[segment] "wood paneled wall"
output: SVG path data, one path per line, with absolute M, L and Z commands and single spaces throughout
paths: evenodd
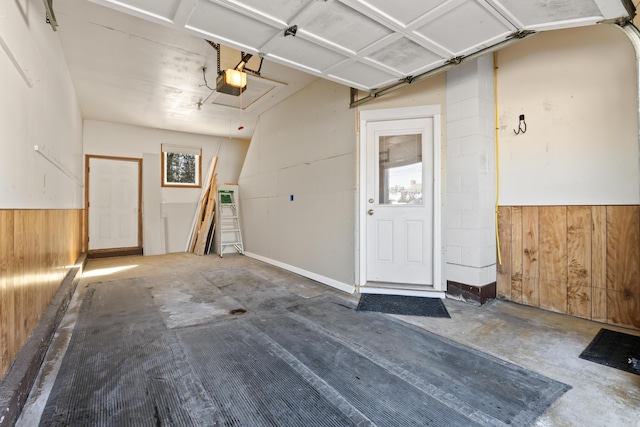
M 640 206 L 541 206 L 499 207 L 498 217 L 502 264 L 498 266 L 497 285 L 497 294 L 499 298 L 601 322 L 640 329 Z
M 61 284 L 70 268 L 77 260 L 82 250 L 82 226 L 83 210 L 0 210 L 0 376 L 4 375 L 13 360 Z

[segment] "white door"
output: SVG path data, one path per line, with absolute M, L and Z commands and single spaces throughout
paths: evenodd
M 366 123 L 366 216 L 366 281 L 387 284 L 398 284 L 434 286 L 434 146 L 434 117 L 401 120 L 373 121 Z
M 116 159 L 88 157 L 89 165 L 88 222 L 89 250 L 139 247 L 139 222 L 140 218 L 139 175 L 140 162 L 136 160 L 120 160 Z

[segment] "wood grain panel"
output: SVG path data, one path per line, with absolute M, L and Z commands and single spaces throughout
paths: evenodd
M 613 291 L 640 294 L 640 208 L 636 206 L 608 206 L 607 211 L 607 289 Z
M 567 227 L 566 216 L 567 208 L 564 206 L 545 206 L 539 208 L 540 246 L 540 277 L 550 281 L 561 282 L 567 282 Z
M 592 232 L 592 236 L 591 241 L 592 245 L 591 256 L 591 278 L 593 287 L 606 288 L 607 274 L 607 219 L 607 210 L 606 206 L 591 206 Z
M 27 236 L 25 234 L 25 216 L 27 211 L 14 211 L 14 227 L 13 231 L 14 237 L 14 256 L 12 270 L 14 278 L 13 288 L 14 298 L 14 334 L 10 343 L 11 353 L 12 358 L 15 356 L 19 348 L 26 338 L 26 323 L 29 317 L 23 315 L 27 310 L 25 303 L 26 296 L 25 291 L 27 280 L 27 274 L 24 270 L 24 247 Z
M 567 286 L 567 314 L 578 317 L 591 319 L 592 313 L 592 290 L 591 286 L 582 286 L 578 284 L 569 282 Z
M 511 275 L 511 301 L 518 303 L 523 303 L 523 280 L 521 275 Z
M 627 327 L 640 329 L 640 294 L 634 294 L 627 291 L 617 291 L 607 290 L 607 322 L 613 324 Z
M 602 322 L 608 322 L 608 318 L 607 307 L 608 303 L 607 298 L 607 290 L 604 288 L 592 287 L 592 312 L 591 319 L 595 321 Z
M 0 293 L 0 375 L 3 374 L 7 367 L 13 359 L 14 337 L 13 331 L 15 330 L 14 301 L 14 291 L 12 270 L 14 249 L 13 238 L 13 211 L 5 210 L 1 210 L 0 215 Z
M 568 282 L 581 287 L 587 286 L 591 286 L 591 252 L 592 248 L 591 237 L 592 233 L 591 226 L 591 208 L 588 206 L 569 206 L 567 209 L 567 238 Z
M 522 303 L 528 305 L 536 307 L 540 307 L 540 282 L 538 277 L 528 277 L 524 276 L 522 280 L 522 294 L 523 296 Z
M 81 232 L 83 210 L 0 210 L 0 376 L 4 374 L 55 294 L 71 266 L 78 258 L 82 249 Z
M 592 238 L 591 215 L 591 208 L 587 206 L 567 206 L 567 278 L 568 282 L 567 291 L 567 314 L 579 317 L 590 319 L 592 314 L 591 263 Z
M 502 264 L 498 264 L 497 269 L 496 293 L 498 298 L 510 300 L 511 294 L 511 207 L 500 207 L 498 213 L 498 232 L 500 243 L 500 252 Z
M 567 313 L 567 282 L 556 282 L 542 278 L 539 279 L 540 297 L 540 303 L 539 307 L 551 311 L 562 313 Z
M 522 207 L 513 207 L 511 211 L 511 295 L 511 300 L 520 303 L 522 302 L 522 250 Z
M 554 311 L 566 313 L 567 289 L 567 236 L 566 207 L 562 206 L 545 207 L 539 207 L 540 257 L 540 282 L 540 307 Z
M 499 296 L 505 299 L 575 316 L 632 328 L 640 328 L 640 206 L 532 206 L 528 207 L 499 207 L 502 247 L 509 247 L 507 264 L 498 273 Z
M 523 207 L 522 210 L 523 235 L 522 239 L 523 251 L 523 281 L 522 285 L 523 303 L 534 306 L 539 306 L 539 264 L 538 260 L 539 256 L 539 224 L 538 207 Z

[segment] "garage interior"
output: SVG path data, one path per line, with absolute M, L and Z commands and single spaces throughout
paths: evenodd
M 197 281 L 214 273 L 241 269 L 307 301 L 317 297 L 343 299 L 350 309 L 365 292 L 442 297 L 452 319 L 405 317 L 393 318 L 569 386 L 535 421 L 535 425 L 635 425 L 640 377 L 577 358 L 602 327 L 640 336 L 640 166 L 638 151 L 638 32 L 632 24 L 636 9 L 631 2 L 614 0 L 539 1 L 457 0 L 421 2 L 403 1 L 391 8 L 385 2 L 352 0 L 255 2 L 248 0 L 116 1 L 46 0 L 41 3 L 18 1 L 0 5 L 3 145 L 0 223 L 1 282 L 0 333 L 3 414 L 0 425 L 15 423 L 40 364 L 22 356 L 36 346 L 41 357 L 51 348 L 23 415 L 23 426 L 41 422 L 43 390 L 62 335 L 69 335 L 87 289 L 101 289 L 94 284 L 152 282 L 169 291 L 178 273 Z M 429 273 L 414 280 L 393 280 L 392 268 L 377 277 L 369 248 L 383 254 L 385 246 L 373 239 L 369 226 L 384 211 L 384 203 L 370 202 L 369 136 L 380 121 L 426 119 L 420 161 L 430 165 L 423 184 L 411 183 L 429 217 L 424 232 Z M 184 255 L 202 189 L 162 185 L 163 145 L 199 149 L 202 178 L 215 157 L 218 182 L 233 187 L 239 203 L 245 255 Z M 112 227 L 134 239 L 120 245 L 104 228 L 93 229 L 100 204 L 88 190 L 98 187 L 92 158 L 116 165 L 106 178 L 119 183 L 122 163 L 135 163 L 136 188 L 112 194 L 135 203 L 126 218 Z M 217 72 L 235 68 L 246 71 L 247 89 L 237 96 L 215 88 Z M 54 332 L 74 288 L 73 300 L 51 345 L 30 346 L 39 327 Z M 246 324 L 263 315 L 249 311 L 228 321 Z M 85 261 L 84 254 L 144 254 Z M 204 316 L 188 328 L 225 321 Z M 197 310 L 192 299 L 177 310 L 184 314 Z M 42 326 L 56 302 L 54 321 Z M 89 273 L 112 268 L 104 279 Z M 480 416 L 475 423 L 495 425 Z

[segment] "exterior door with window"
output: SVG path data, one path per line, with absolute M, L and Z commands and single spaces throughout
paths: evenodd
M 437 149 L 434 140 L 435 117 L 429 116 L 394 119 L 365 120 L 363 138 L 364 182 L 362 206 L 361 246 L 364 242 L 361 275 L 365 276 L 361 283 L 366 293 L 367 288 L 410 289 L 440 290 L 439 275 L 440 245 L 438 217 L 439 209 L 439 180 L 436 184 L 436 166 L 439 170 L 439 159 L 435 160 Z

